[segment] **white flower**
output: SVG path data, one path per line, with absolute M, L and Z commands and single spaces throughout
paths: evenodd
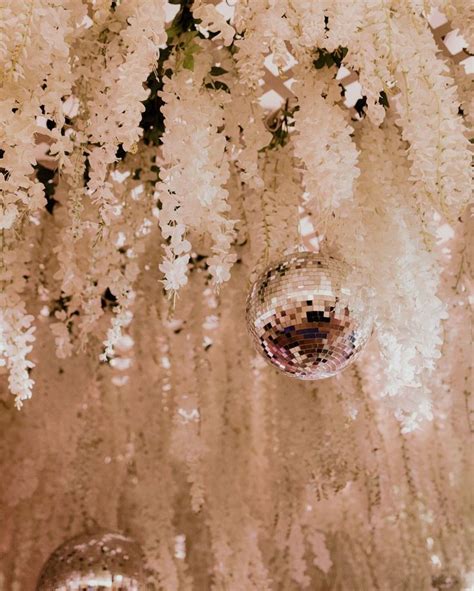
M 226 143 L 221 129 L 224 122 L 219 93 L 208 91 L 203 85 L 203 78 L 210 69 L 209 58 L 202 52 L 195 55 L 195 71 L 182 70 L 166 81 L 163 93 L 165 122 L 171 122 L 163 138 L 163 152 L 166 162 L 160 174 L 161 181 L 156 188 L 156 195 L 162 203 L 159 220 L 164 238 L 170 239 L 165 260 L 160 266 L 160 270 L 165 273 L 164 285 L 167 290 L 175 291 L 186 284 L 187 265 L 192 243 L 183 237 L 190 230 L 208 234 L 213 241 L 212 256 L 209 262 L 209 270 L 216 284 L 228 279 L 230 266 L 236 258 L 228 253 L 234 236 L 234 223 L 226 218 L 228 193 L 224 186 L 229 177 L 228 155 L 226 151 Z
M 307 208 L 315 214 L 315 219 L 324 221 L 334 210 L 352 199 L 354 183 L 359 175 L 357 150 L 351 136 L 353 131 L 346 121 L 346 115 L 331 97 L 330 88 L 334 81 L 306 68 L 298 69 L 299 79 L 294 89 L 298 97 L 299 110 L 295 114 L 295 133 L 292 137 L 295 153 L 304 165 L 303 180 L 307 196 Z
M 174 256 L 170 249 L 167 249 L 167 257 L 159 266 L 160 271 L 166 276 L 163 282 L 166 290 L 171 292 L 179 290 L 182 286 L 186 285 L 188 280 L 187 275 L 187 267 L 189 260 L 189 255 Z

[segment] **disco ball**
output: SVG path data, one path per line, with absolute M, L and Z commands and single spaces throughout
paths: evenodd
M 246 314 L 248 327 L 258 350 L 268 362 L 289 376 L 305 380 L 313 380 L 331 377 L 343 370 L 356 359 L 371 334 L 373 322 L 372 315 L 366 311 L 367 306 L 360 290 L 348 284 L 350 266 L 332 257 L 308 252 L 290 254 L 279 262 L 268 267 L 253 284 L 247 300 Z
M 36 591 L 97 591 L 101 590 L 114 591 L 141 591 L 145 589 L 145 584 L 142 566 L 142 555 L 141 550 L 137 543 L 130 538 L 118 533 L 101 530 L 91 534 L 83 534 L 71 539 L 60 546 L 54 551 L 44 566 L 37 584 Z

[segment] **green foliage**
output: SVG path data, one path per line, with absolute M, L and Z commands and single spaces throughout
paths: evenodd
M 316 49 L 316 57 L 313 61 L 313 64 L 316 69 L 321 69 L 324 67 L 330 68 L 335 65 L 339 68 L 341 65 L 344 58 L 347 54 L 349 48 L 343 47 L 339 47 L 333 52 L 328 52 L 325 48 L 320 48 Z
M 206 83 L 205 86 L 206 88 L 214 90 L 222 90 L 227 93 L 230 93 L 230 90 L 227 84 L 219 80 L 213 80 L 213 81 Z
M 340 68 L 344 59 L 348 52 L 348 48 L 340 46 L 334 52 L 329 52 L 323 48 L 316 48 L 316 56 L 312 63 L 316 69 L 321 69 L 325 67 L 330 68 L 334 66 Z M 355 109 L 361 117 L 365 117 L 365 111 L 367 104 L 367 99 L 365 96 L 358 100 L 354 107 Z M 386 110 L 390 107 L 388 97 L 385 91 L 381 91 L 378 101 Z M 342 94 L 344 95 L 345 90 L 343 87 Z
M 176 50 L 179 54 L 180 66 L 192 70 L 194 66 L 194 54 L 200 49 L 194 41 L 199 34 L 196 29 L 196 23 L 190 9 L 192 2 L 187 0 L 183 2 L 172 0 L 172 4 L 180 5 L 181 7 L 167 30 L 168 42 L 166 48 L 160 50 L 159 59 L 154 71 L 149 76 L 147 80 L 147 86 L 150 90 L 149 96 L 144 103 L 145 108 L 140 125 L 143 129 L 143 139 L 146 144 L 160 145 L 162 136 L 164 132 L 164 120 L 161 110 L 163 103 L 160 94 L 163 88 L 163 78 L 172 76 L 172 71 L 165 69 L 165 64 L 172 52 Z
M 289 135 L 292 127 L 294 127 L 294 113 L 300 108 L 297 106 L 290 108 L 287 101 L 283 107 L 267 122 L 267 128 L 272 134 L 272 138 L 270 142 L 266 147 L 262 148 L 261 152 L 274 149 L 285 146 L 289 140 Z
M 210 71 L 210 75 L 214 77 L 217 77 L 225 74 L 229 72 L 228 71 L 221 67 L 217 66 L 213 66 Z
M 230 93 L 230 89 L 226 83 L 220 80 L 216 80 L 215 78 L 223 75 L 229 72 L 223 68 L 218 66 L 213 66 L 209 73 L 211 80 L 205 83 L 205 87 L 209 89 L 216 90 L 222 90 L 227 93 Z
M 159 60 L 154 71 L 148 76 L 147 85 L 151 93 L 144 103 L 145 108 L 140 125 L 143 129 L 143 139 L 146 144 L 160 145 L 162 136 L 164 132 L 164 120 L 161 111 L 163 104 L 160 94 L 163 88 L 163 78 L 172 76 L 172 70 L 165 70 L 165 64 L 172 52 L 176 51 L 176 67 L 194 70 L 194 56 L 200 49 L 199 45 L 194 41 L 202 35 L 195 28 L 200 21 L 193 18 L 191 10 L 192 1 L 188 0 L 181 1 L 171 0 L 171 4 L 180 5 L 180 9 L 167 30 L 168 42 L 166 48 L 160 50 Z M 231 91 L 225 82 L 212 79 L 205 84 L 206 88 L 214 90 L 222 90 L 227 93 Z M 209 74 L 213 79 L 228 73 L 225 69 L 218 66 L 213 66 Z
M 179 4 L 181 7 L 167 31 L 168 41 L 168 47 L 174 47 L 177 53 L 177 68 L 183 67 L 190 70 L 194 70 L 194 59 L 193 54 L 200 50 L 198 45 L 193 40 L 200 35 L 195 26 L 201 21 L 194 19 L 191 9 L 192 1 L 186 0 L 183 2 L 174 2 L 174 4 Z
M 188 32 L 197 32 L 196 26 L 200 21 L 194 19 L 191 9 L 192 1 L 186 0 L 183 2 L 170 2 L 173 4 L 179 4 L 181 7 L 167 30 L 168 40 L 168 44 L 173 44 L 173 41 L 182 34 Z
M 188 31 L 180 35 L 179 40 L 175 47 L 177 51 L 177 56 L 176 69 L 180 69 L 181 66 L 192 71 L 194 70 L 194 54 L 200 51 L 202 49 L 194 42 L 198 33 L 195 31 Z

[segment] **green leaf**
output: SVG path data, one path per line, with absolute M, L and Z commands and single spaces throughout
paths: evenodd
M 229 72 L 228 71 L 221 67 L 217 66 L 213 66 L 210 71 L 210 75 L 216 77 L 216 76 L 220 76 L 225 74 Z
M 231 93 L 230 92 L 229 86 L 224 83 L 218 80 L 216 80 L 205 84 L 205 88 L 216 90 L 222 90 L 227 93 Z
M 347 54 L 348 52 L 348 48 L 344 47 L 338 47 L 332 54 L 332 58 L 337 66 L 340 67 L 344 58 Z
M 332 67 L 335 63 L 335 62 L 331 54 L 329 53 L 327 54 L 326 55 L 326 64 L 328 68 Z
M 185 53 L 183 61 L 183 67 L 186 69 L 193 71 L 194 69 L 194 58 L 192 54 L 193 53 Z
M 177 24 L 173 24 L 165 30 L 167 34 L 168 40 L 169 43 L 179 32 L 179 25 Z
M 187 44 L 192 45 L 192 43 L 193 39 L 197 37 L 197 32 L 195 31 L 187 31 L 183 32 L 180 38 L 180 41 L 187 45 Z M 194 47 L 198 48 L 198 46 L 194 44 Z
M 326 63 L 324 54 L 320 53 L 318 58 L 317 59 L 313 61 L 313 65 L 314 65 L 316 69 L 322 69 L 325 65 Z
M 194 56 L 192 55 L 202 50 L 194 41 L 198 33 L 194 31 L 189 31 L 184 33 L 180 37 L 180 41 L 178 47 L 182 50 L 183 54 L 182 60 L 182 64 L 185 69 L 192 70 L 194 69 Z
M 323 48 L 319 48 L 316 50 L 317 54 L 316 58 L 313 62 L 314 67 L 317 69 L 321 69 L 325 66 L 329 68 L 335 65 L 338 67 L 340 67 L 344 58 L 347 54 L 349 48 L 343 47 L 338 47 L 333 53 L 329 52 Z

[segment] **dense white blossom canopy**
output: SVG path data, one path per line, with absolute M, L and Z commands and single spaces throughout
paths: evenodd
M 473 470 L 466 451 L 470 434 L 469 288 L 473 288 L 470 234 L 472 103 L 465 61 L 453 60 L 430 25 L 436 15 L 462 36 L 464 58 L 474 46 L 472 4 L 463 0 L 243 0 L 234 2 L 145 0 L 0 0 L 0 511 L 0 590 L 31 591 L 43 561 L 56 545 L 94 524 L 131 533 L 142 545 L 151 590 L 391 590 L 469 589 L 473 583 L 472 532 L 466 524 Z M 277 374 L 254 353 L 243 320 L 248 287 L 264 266 L 290 251 L 304 248 L 333 253 L 357 269 L 350 280 L 366 291 L 366 305 L 375 317 L 375 333 L 356 365 L 332 380 L 303 384 Z M 360 99 L 350 104 L 345 76 L 358 83 Z M 268 99 L 278 95 L 274 110 L 268 110 Z

